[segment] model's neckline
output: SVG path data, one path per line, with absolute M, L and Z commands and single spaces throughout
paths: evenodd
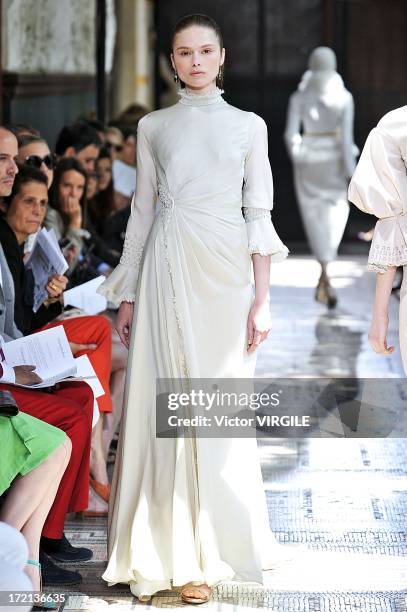
M 212 90 L 207 92 L 202 93 L 195 91 L 190 90 L 186 88 L 179 89 L 177 93 L 180 97 L 179 103 L 190 106 L 204 106 L 218 103 L 224 101 L 222 97 L 224 90 L 217 87 Z

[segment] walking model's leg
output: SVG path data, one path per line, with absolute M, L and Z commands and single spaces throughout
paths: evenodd
M 334 290 L 331 286 L 327 270 L 328 262 L 324 262 L 320 261 L 321 268 L 321 272 L 315 294 L 316 301 L 320 302 L 328 306 L 328 308 L 334 308 L 337 304 L 337 297 Z
M 403 277 L 400 292 L 399 320 L 399 337 L 400 349 L 404 367 L 405 372 L 407 373 L 407 266 L 403 266 Z

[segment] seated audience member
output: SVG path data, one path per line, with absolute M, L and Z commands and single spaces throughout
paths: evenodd
M 123 129 L 124 142 L 122 151 L 120 155 L 120 158 L 122 162 L 131 167 L 136 167 L 136 157 L 137 133 L 137 129 L 132 127 L 127 127 Z
M 48 189 L 50 189 L 53 181 L 54 171 L 56 163 L 56 156 L 51 151 L 46 141 L 39 136 L 31 135 L 21 135 L 17 136 L 18 148 L 17 163 L 28 165 L 38 169 L 46 175 L 48 182 Z
M 113 160 L 118 158 L 123 148 L 124 138 L 122 133 L 118 127 L 112 126 L 108 126 L 106 133 L 106 140 L 103 146 L 110 151 L 111 159 Z
M 58 136 L 55 148 L 56 154 L 60 157 L 75 157 L 82 165 L 87 172 L 91 172 L 95 170 L 95 163 L 102 143 L 96 130 L 84 121 L 79 121 L 71 125 L 64 126 Z
M 92 112 L 85 116 L 78 117 L 78 121 L 83 121 L 87 123 L 91 128 L 95 129 L 99 137 L 102 146 L 105 142 L 106 138 L 106 129 L 104 124 L 96 118 L 96 112 Z
M 38 169 L 45 174 L 48 180 L 48 191 L 52 185 L 56 160 L 56 155 L 52 153 L 46 141 L 39 136 L 27 135 L 17 137 L 19 147 L 17 159 L 18 163 L 28 165 Z M 61 242 L 61 246 L 64 256 L 72 270 L 78 257 L 82 243 L 81 239 L 74 235 Z M 25 245 L 25 251 L 30 252 L 37 234 L 31 234 Z
M 44 226 L 48 229 L 53 229 L 60 244 L 64 244 L 65 248 L 72 247 L 74 255 L 70 262 L 70 266 L 68 270 L 68 276 L 71 275 L 76 266 L 86 241 L 91 236 L 83 227 L 83 220 L 86 203 L 86 196 L 87 174 L 81 164 L 74 158 L 66 158 L 59 161 L 54 172 L 54 179 L 49 190 L 49 201 L 44 222 Z
M 44 217 L 47 199 L 46 178 L 41 172 L 34 168 L 22 166 L 15 180 L 11 194 L 3 199 L 2 207 L 4 211 L 4 217 L 0 219 L 0 240 L 5 252 L 8 266 L 13 278 L 15 298 L 14 319 L 18 329 L 24 333 L 29 333 L 43 326 L 63 325 L 74 355 L 87 354 L 106 393 L 96 400 L 101 413 L 112 411 L 112 402 L 109 389 L 112 353 L 112 330 L 109 322 L 104 316 L 88 316 L 74 317 L 59 321 L 52 321 L 62 309 L 59 299 L 66 283 L 66 277 L 52 277 L 46 287 L 52 303 L 41 307 L 35 315 L 32 310 L 33 286 L 29 281 L 30 276 L 25 269 L 21 248 L 30 232 L 34 232 L 41 224 Z M 92 485 L 95 490 L 104 500 L 108 499 L 110 490 L 106 469 L 105 451 L 103 447 L 103 417 L 93 431 L 91 465 Z
M 79 162 L 74 158 L 64 158 L 58 163 L 55 172 L 54 181 L 49 194 L 50 200 L 47 214 L 45 220 L 45 226 L 49 228 L 53 227 L 58 239 L 64 238 L 68 239 L 72 232 L 82 237 L 81 258 L 80 269 L 76 269 L 71 282 L 78 284 L 95 277 L 118 264 L 120 254 L 110 251 L 95 231 L 87 215 L 87 202 L 86 195 L 87 175 Z M 72 276 L 72 268 L 67 275 Z
M 31 567 L 27 565 L 28 555 L 28 545 L 23 535 L 17 530 L 4 522 L 0 522 L 0 592 L 8 591 L 17 592 L 32 591 L 34 587 L 27 574 L 31 571 Z M 26 605 L 19 606 L 19 612 L 28 612 L 33 608 L 27 601 Z M 2 612 L 13 612 L 15 606 L 6 606 L 2 608 Z M 27 567 L 28 573 L 24 572 Z
M 24 569 L 32 584 L 29 590 L 40 591 L 41 580 L 40 541 L 44 523 L 53 504 L 69 461 L 71 452 L 71 442 L 64 432 L 57 428 L 20 411 L 17 415 L 12 417 L 0 416 L 0 438 L 2 442 L 0 449 L 0 494 L 3 498 L 0 510 L 0 559 L 7 550 L 7 543 L 1 540 L 6 535 L 5 524 L 16 529 L 24 536 L 28 548 L 24 562 Z M 0 573 L 0 584 L 4 580 L 3 567 Z M 67 572 L 72 574 L 71 579 L 76 582 L 75 572 Z M 8 582 L 5 590 L 13 589 Z M 32 395 L 36 392 L 31 390 L 26 393 Z M 7 557 L 13 558 L 10 550 Z M 43 583 L 47 582 L 45 573 Z M 2 544 L 6 548 L 1 550 Z
M 125 127 L 123 131 L 124 140 L 121 152 L 116 157 L 113 162 L 112 171 L 115 196 L 115 205 L 117 211 L 127 207 L 131 203 L 131 198 L 135 190 L 136 180 L 136 129 Z
M 106 225 L 110 224 L 110 217 L 114 211 L 114 200 L 112 176 L 112 163 L 109 150 L 103 147 L 100 151 L 99 156 L 96 162 L 96 168 L 98 184 L 97 185 L 97 191 L 94 197 L 88 201 L 87 211 L 89 220 L 99 236 L 104 236 Z

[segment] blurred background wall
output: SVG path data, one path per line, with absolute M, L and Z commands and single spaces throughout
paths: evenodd
M 281 233 L 290 241 L 301 241 L 303 234 L 293 193 L 291 169 L 282 140 L 288 99 L 306 68 L 309 54 L 314 47 L 323 44 L 331 46 L 338 55 L 338 68 L 356 101 L 355 137 L 361 148 L 369 131 L 385 112 L 407 103 L 407 4 L 406 0 L 1 0 L 1 97 L 3 122 L 13 121 L 34 124 L 52 144 L 61 126 L 83 114 L 94 114 L 107 121 L 134 102 L 151 109 L 171 103 L 175 98 L 167 59 L 172 28 L 180 17 L 190 12 L 204 12 L 214 17 L 223 28 L 226 50 L 225 98 L 232 104 L 258 113 L 266 120 L 269 130 L 270 157 L 276 185 L 276 211 L 274 217 Z M 347 237 L 352 239 L 358 226 L 358 213 L 352 210 L 352 218 L 347 230 Z

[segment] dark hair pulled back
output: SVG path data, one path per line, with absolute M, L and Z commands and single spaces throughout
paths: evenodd
M 204 14 L 199 13 L 195 14 L 190 14 L 183 17 L 176 24 L 171 37 L 171 49 L 173 49 L 176 35 L 182 31 L 192 26 L 196 26 L 205 27 L 211 29 L 216 35 L 221 49 L 224 47 L 222 31 L 217 22 L 212 18 Z M 216 85 L 221 89 L 223 88 L 224 80 L 224 65 L 220 66 L 219 74 L 216 79 Z M 181 88 L 185 87 L 184 83 L 180 81 Z

